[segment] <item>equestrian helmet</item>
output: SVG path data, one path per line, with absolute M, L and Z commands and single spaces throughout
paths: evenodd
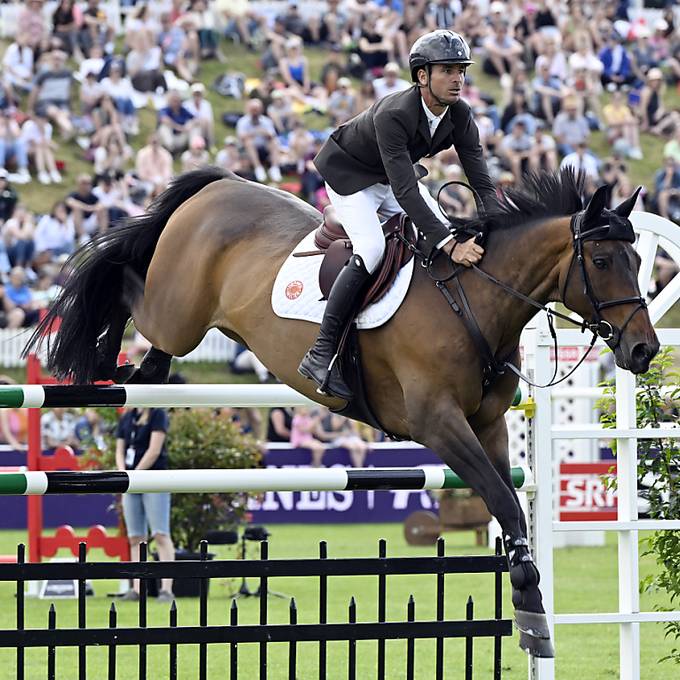
M 456 32 L 445 29 L 439 29 L 426 34 L 417 39 L 410 50 L 409 59 L 409 64 L 412 80 L 417 83 L 417 70 L 430 64 L 441 63 L 461 64 L 467 66 L 474 63 L 471 59 L 471 50 L 464 38 Z

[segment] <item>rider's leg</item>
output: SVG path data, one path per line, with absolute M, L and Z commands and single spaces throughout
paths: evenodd
M 317 383 L 326 393 L 348 400 L 352 398 L 352 392 L 342 379 L 335 365 L 338 344 L 347 320 L 355 314 L 358 303 L 372 272 L 378 267 L 384 251 L 384 236 L 376 212 L 383 200 L 387 186 L 377 185 L 348 196 L 340 196 L 327 186 L 329 198 L 353 245 L 354 254 L 339 275 L 330 292 L 317 340 L 302 361 L 298 370 L 301 374 Z

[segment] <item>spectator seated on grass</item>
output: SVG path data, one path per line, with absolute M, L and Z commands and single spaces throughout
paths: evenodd
M 18 201 L 18 195 L 16 191 L 10 184 L 7 171 L 3 168 L 0 168 L 0 225 L 12 216 Z
M 653 68 L 648 71 L 645 79 L 645 83 L 640 93 L 639 113 L 641 121 L 640 130 L 656 136 L 663 136 L 670 133 L 680 122 L 680 113 L 675 110 L 668 110 L 667 105 L 664 101 L 665 87 L 662 70 Z
M 8 115 L 6 111 L 0 110 L 0 167 L 7 169 L 8 161 L 16 166 L 16 173 L 10 173 L 9 177 L 14 183 L 21 184 L 25 184 L 31 181 L 31 177 L 28 168 L 28 158 L 26 141 L 21 134 L 21 129 L 16 120 Z
M 127 17 L 125 24 L 125 44 L 128 49 L 132 49 L 138 45 L 143 44 L 150 47 L 158 44 L 158 39 L 161 28 L 160 24 L 154 16 L 148 3 L 139 3 Z
M 297 118 L 293 108 L 291 98 L 281 89 L 275 89 L 271 95 L 271 102 L 267 108 L 267 116 L 272 120 L 279 135 L 284 135 L 293 129 L 293 123 Z
M 373 82 L 374 89 L 376 94 L 376 99 L 379 100 L 388 95 L 411 88 L 411 83 L 401 78 L 399 65 L 395 62 L 388 62 L 384 67 L 382 77 L 376 78 Z
M 2 83 L 9 87 L 14 97 L 30 92 L 33 86 L 33 76 L 34 60 L 33 49 L 28 45 L 26 36 L 22 34 L 17 34 L 15 41 L 10 44 L 5 51 L 2 61 Z
M 87 4 L 83 11 L 82 22 L 78 36 L 78 40 L 81 49 L 84 55 L 89 56 L 93 47 L 97 46 L 101 47 L 104 52 L 109 53 L 113 52 L 114 29 L 105 10 L 99 0 L 87 0 Z
M 676 125 L 673 132 L 673 137 L 664 145 L 663 154 L 664 158 L 673 157 L 680 168 L 680 125 Z
M 113 60 L 109 69 L 109 75 L 105 77 L 101 80 L 101 89 L 111 97 L 117 110 L 122 117 L 121 124 L 124 132 L 133 136 L 137 135 L 139 131 L 139 125 L 138 118 L 134 102 L 134 89 L 129 78 L 123 75 L 123 63 L 119 60 Z
M 664 163 L 662 168 L 656 172 L 654 180 L 656 208 L 661 216 L 671 220 L 680 225 L 680 166 L 672 156 L 668 156 L 664 158 Z
M 148 138 L 148 144 L 138 151 L 135 162 L 136 174 L 145 187 L 147 193 L 151 194 L 158 189 L 162 190 L 166 188 L 173 175 L 173 162 L 172 155 L 161 145 L 158 133 L 152 133 Z
M 105 57 L 103 48 L 99 45 L 94 45 L 91 49 L 88 57 L 81 62 L 79 68 L 76 78 L 82 83 L 90 72 L 94 74 L 97 81 L 100 81 L 102 74 L 107 63 Z
M 108 227 L 108 211 L 93 192 L 93 181 L 91 176 L 87 174 L 81 174 L 77 179 L 76 189 L 69 194 L 65 200 L 67 207 L 72 218 L 78 242 L 83 243 L 87 242 L 94 234 L 104 232 Z
M 158 136 L 164 148 L 174 155 L 178 155 L 188 148 L 191 137 L 200 134 L 196 120 L 193 114 L 184 107 L 180 93 L 174 89 L 168 92 L 166 106 L 158 112 Z
M 72 72 L 66 65 L 66 54 L 60 50 L 54 50 L 48 54 L 46 68 L 36 76 L 28 101 L 28 111 L 47 118 L 55 124 L 64 138 L 68 139 L 73 135 L 74 127 L 72 122 L 71 99 L 71 88 L 74 80 Z
M 117 109 L 115 104 L 110 94 L 105 91 L 96 103 L 92 113 L 92 119 L 94 130 L 90 139 L 90 148 L 94 148 L 106 145 L 111 138 L 116 138 L 121 148 L 125 146 L 126 142 L 125 132 L 122 123 L 122 116 Z
M 7 293 L 5 285 L 0 283 L 0 328 L 17 329 L 24 327 L 25 312 L 11 300 Z
M 643 156 L 640 146 L 639 125 L 637 120 L 627 103 L 624 91 L 620 89 L 616 89 L 611 96 L 610 102 L 603 107 L 603 117 L 607 142 L 613 146 L 622 143 L 626 154 L 631 159 L 640 160 Z
M 513 78 L 517 69 L 517 65 L 521 60 L 523 49 L 519 42 L 514 38 L 508 21 L 502 18 L 492 28 L 483 43 L 484 55 L 482 66 L 484 73 L 501 78 L 501 84 Z
M 200 136 L 196 136 L 191 139 L 188 149 L 181 154 L 181 172 L 187 172 L 205 167 L 210 164 L 210 155 L 207 149 L 205 140 Z
M 293 127 L 287 138 L 287 144 L 286 165 L 291 167 L 299 175 L 304 174 L 306 162 L 310 157 L 314 149 L 314 135 L 309 131 L 301 120 L 295 120 Z
M 62 257 L 73 253 L 75 249 L 75 230 L 73 222 L 68 213 L 68 209 L 64 201 L 57 201 L 50 211 L 39 219 L 34 234 L 35 254 L 34 261 L 36 268 Z
M 35 231 L 35 221 L 33 213 L 20 203 L 16 207 L 13 216 L 6 221 L 2 227 L 2 237 L 11 266 L 25 268 L 31 265 L 35 249 L 34 235 Z
M 514 121 L 510 134 L 505 136 L 500 145 L 499 153 L 506 165 L 515 177 L 521 177 L 524 173 L 537 171 L 539 163 L 538 155 L 533 136 L 527 131 L 527 127 L 525 121 L 519 118 Z
M 574 96 L 568 96 L 563 99 L 562 104 L 562 110 L 556 116 L 553 124 L 552 131 L 558 146 L 559 153 L 563 156 L 567 155 L 573 152 L 579 144 L 587 143 L 590 135 L 590 128 L 586 117 L 579 112 L 579 100 Z
M 218 14 L 224 28 L 224 36 L 242 43 L 252 51 L 256 50 L 256 42 L 266 23 L 266 18 L 260 15 L 250 7 L 250 0 L 216 0 L 214 4 L 215 10 Z M 332 2 L 337 3 L 337 0 L 329 0 L 329 7 Z
M 24 319 L 22 325 L 28 327 L 37 323 L 40 315 L 40 311 L 34 300 L 32 290 L 27 284 L 26 270 L 22 267 L 16 266 L 11 269 L 9 276 L 9 280 L 5 287 L 5 291 L 10 301 L 24 312 Z
M 558 160 L 557 145 L 553 137 L 546 131 L 547 127 L 544 121 L 538 120 L 534 137 L 534 141 L 538 158 L 538 164 L 540 169 L 550 172 L 555 172 L 558 168 L 559 164 Z
M 556 113 L 560 110 L 561 102 L 567 91 L 562 80 L 557 76 L 550 73 L 550 61 L 546 55 L 542 55 L 537 58 L 535 66 L 536 70 L 536 76 L 532 82 L 532 88 L 534 93 L 533 110 L 538 116 L 552 125 Z
M 73 0 L 59 0 L 52 16 L 52 36 L 58 38 L 61 42 L 65 51 L 78 62 L 82 61 L 83 57 L 78 40 L 79 27 L 82 23 L 83 18 L 81 7 Z
M 219 42 L 218 19 L 214 10 L 213 3 L 209 3 L 205 0 L 190 0 L 188 11 L 184 16 L 180 18 L 179 22 L 185 24 L 190 19 L 198 35 L 199 47 L 199 57 L 201 60 L 210 59 L 217 59 L 224 63 L 225 58 L 219 47 Z
M 147 46 L 144 41 L 138 40 L 136 46 L 127 53 L 126 60 L 126 71 L 135 90 L 141 93 L 154 93 L 166 91 L 167 87 L 165 79 L 162 72 L 163 66 L 161 48 L 155 45 Z
M 633 85 L 636 79 L 632 66 L 632 62 L 630 54 L 626 48 L 625 39 L 613 28 L 609 35 L 605 45 L 599 52 L 598 56 L 603 66 L 601 77 L 602 84 L 606 87 L 611 84 L 615 87 L 619 87 L 623 85 Z
M 116 175 L 115 171 L 109 171 L 100 176 L 96 185 L 93 189 L 92 193 L 98 200 L 99 204 L 106 210 L 107 216 L 107 225 L 114 226 L 122 220 L 129 216 L 127 201 L 127 194 L 124 190 L 125 185 L 122 176 Z
M 232 134 L 225 137 L 223 147 L 217 153 L 215 159 L 215 165 L 219 167 L 230 171 L 240 176 L 248 179 L 253 178 L 252 171 L 248 163 L 243 157 L 236 138 Z
M 245 105 L 245 113 L 237 122 L 236 131 L 238 139 L 245 150 L 246 154 L 253 166 L 256 180 L 263 183 L 268 175 L 264 165 L 269 165 L 269 175 L 272 181 L 279 183 L 282 179 L 280 168 L 280 148 L 275 127 L 271 119 L 263 114 L 263 103 L 258 99 L 249 99 Z
M 215 136 L 214 127 L 215 123 L 213 109 L 211 104 L 205 96 L 205 86 L 201 83 L 195 83 L 190 87 L 191 97 L 183 103 L 183 107 L 193 115 L 199 132 L 209 148 L 213 147 L 215 143 Z
M 111 134 L 104 140 L 102 144 L 95 149 L 93 154 L 94 166 L 94 171 L 96 176 L 101 176 L 108 173 L 112 173 L 122 175 L 128 167 L 134 153 L 130 145 L 126 143 L 121 147 L 121 137 L 116 134 Z
M 359 59 L 357 75 L 361 77 L 368 72 L 374 76 L 382 71 L 386 64 L 393 59 L 394 44 L 391 38 L 380 30 L 378 23 L 379 13 L 376 9 L 370 9 L 366 13 L 361 24 L 361 30 L 358 42 L 358 48 L 356 53 Z
M 17 39 L 23 44 L 28 46 L 33 52 L 34 56 L 46 47 L 48 38 L 48 33 L 47 24 L 43 12 L 43 4 L 42 0 L 27 0 L 23 5 L 17 16 L 16 32 Z
M 52 138 L 53 128 L 45 116 L 34 113 L 29 114 L 22 127 L 22 137 L 27 147 L 28 157 L 32 160 L 37 171 L 38 180 L 41 184 L 62 183 L 62 177 L 58 170 L 54 153 L 58 147 Z
M 588 147 L 587 142 L 583 141 L 576 144 L 575 150 L 564 157 L 559 169 L 572 168 L 575 173 L 585 173 L 586 178 L 595 181 L 599 179 L 599 165 L 597 159 Z
M 335 128 L 351 119 L 360 112 L 358 98 L 352 87 L 351 80 L 347 77 L 342 76 L 337 83 L 337 89 L 331 93 L 329 98 L 326 112 L 330 120 L 331 127 Z
M 162 52 L 162 58 L 163 64 L 174 71 L 178 77 L 190 83 L 198 73 L 199 65 L 199 41 L 197 32 L 193 26 L 188 30 L 182 24 L 172 23 L 170 14 L 166 12 L 161 15 L 161 29 L 158 36 L 158 44 Z

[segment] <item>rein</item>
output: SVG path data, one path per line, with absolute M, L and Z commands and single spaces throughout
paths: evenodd
M 458 275 L 462 270 L 461 266 L 454 266 L 451 274 L 443 278 L 437 277 L 433 272 L 434 257 L 423 254 L 414 244 L 405 244 L 421 261 L 421 265 L 451 308 L 461 319 L 483 359 L 483 383 L 486 387 L 497 377 L 509 370 L 529 385 L 540 388 L 552 387 L 566 380 L 576 371 L 589 355 L 599 337 L 607 342 L 613 341 L 613 351 L 618 347 L 625 329 L 637 312 L 647 307 L 645 300 L 638 296 L 600 302 L 595 295 L 585 265 L 582 243 L 586 240 L 594 240 L 601 227 L 582 232 L 583 211 L 572 216 L 570 226 L 573 238 L 573 254 L 561 293 L 562 302 L 566 304 L 567 286 L 576 261 L 584 286 L 584 293 L 594 309 L 593 321 L 576 321 L 567 315 L 552 309 L 515 289 L 475 265 L 470 266 L 474 273 L 518 299 L 546 313 L 555 353 L 555 368 L 550 381 L 543 385 L 537 384 L 525 375 L 509 359 L 497 360 L 476 319 Z M 554 323 L 556 317 L 580 328 L 581 332 L 590 331 L 593 336 L 588 348 L 576 364 L 565 376 L 556 381 L 559 366 L 558 341 Z M 615 306 L 629 303 L 638 303 L 619 330 L 601 317 L 601 310 Z M 459 305 L 445 284 L 452 280 L 461 303 Z M 484 234 L 468 232 L 471 237 L 482 238 Z M 455 241 L 449 252 L 449 259 L 455 245 Z M 467 233 L 459 230 L 458 235 Z

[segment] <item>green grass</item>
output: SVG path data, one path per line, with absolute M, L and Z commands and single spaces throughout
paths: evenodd
M 329 541 L 329 557 L 376 556 L 378 538 L 388 539 L 388 555 L 425 556 L 434 554 L 434 548 L 408 546 L 403 538 L 400 524 L 379 525 L 301 526 L 271 526 L 270 554 L 271 558 L 316 557 L 320 537 Z M 605 548 L 570 548 L 555 552 L 557 612 L 615 611 L 617 598 L 617 553 L 614 536 L 610 537 Z M 565 626 L 556 630 L 557 680 L 570 680 L 581 677 L 591 680 L 609 680 L 618 677 L 618 631 L 616 626 Z M 347 605 L 352 594 L 357 598 L 359 621 L 375 621 L 376 611 L 376 577 L 333 577 L 329 583 L 329 621 L 347 621 Z M 433 618 L 435 578 L 430 576 L 388 578 L 388 620 L 404 617 L 408 595 L 415 594 L 417 619 Z M 466 598 L 470 593 L 476 601 L 476 617 L 492 616 L 491 577 L 479 575 L 447 576 L 446 617 L 462 617 Z M 656 663 L 672 647 L 659 624 L 642 625 L 642 679 L 671 680 L 678 669 Z M 287 578 L 271 580 L 269 587 L 295 597 L 301 622 L 316 622 L 318 589 L 315 579 Z M 239 582 L 212 581 L 210 589 L 209 623 L 227 623 L 230 603 L 229 594 L 238 589 Z M 105 593 L 118 590 L 118 582 L 94 583 L 95 596 L 87 599 L 88 626 L 105 626 L 111 601 Z M 526 657 L 518 648 L 516 635 L 504 642 L 503 680 L 523 680 L 526 676 Z M 0 628 L 14 629 L 14 585 L 0 582 Z M 433 676 L 433 643 L 424 640 L 416 645 L 416 678 L 430 680 Z M 329 652 L 329 680 L 346 678 L 346 643 L 332 643 Z M 358 679 L 375 677 L 375 642 L 359 643 L 358 656 Z M 299 645 L 299 679 L 316 678 L 316 645 L 309 643 Z M 404 677 L 405 642 L 388 642 L 388 678 Z M 472 547 L 472 533 L 448 533 L 447 554 L 463 555 L 480 553 L 480 549 Z M 271 645 L 269 670 L 271 680 L 287 678 L 286 645 Z M 476 678 L 490 678 L 491 642 L 482 640 L 475 643 Z M 45 627 L 49 601 L 27 600 L 26 627 Z M 242 645 L 239 653 L 241 678 L 257 677 L 257 646 Z M 446 650 L 447 678 L 462 678 L 461 643 L 449 640 Z M 149 648 L 149 664 L 154 680 L 167 678 L 167 648 Z M 229 650 L 213 645 L 209 652 L 210 677 L 225 677 Z M 197 678 L 197 652 L 194 647 L 179 650 L 180 678 Z M 137 651 L 129 649 L 119 651 L 119 679 L 136 679 Z M 67 649 L 57 652 L 58 678 L 75 677 L 76 652 Z M 45 650 L 28 650 L 28 678 L 45 677 Z M 88 678 L 104 677 L 106 650 L 88 650 Z M 57 603 L 58 627 L 76 626 L 75 601 L 62 601 Z M 197 624 L 197 600 L 179 600 L 179 625 Z M 250 598 L 239 601 L 240 622 L 257 623 L 260 601 Z M 287 622 L 289 600 L 270 598 L 268 609 L 270 622 Z M 136 625 L 137 604 L 118 602 L 119 627 Z M 14 678 L 14 653 L 4 649 L 0 653 L 0 678 Z M 168 608 L 149 602 L 149 626 L 166 625 Z M 1 532 L 0 552 L 11 552 L 23 536 L 21 532 Z M 643 611 L 666 602 L 662 597 L 642 595 Z M 654 570 L 650 558 L 642 557 L 641 577 Z M 220 557 L 234 558 L 233 550 L 217 545 L 214 550 Z M 504 613 L 508 617 L 511 611 L 506 580 Z M 251 580 L 250 586 L 253 591 L 257 584 Z M 94 552 L 92 559 L 102 559 Z

